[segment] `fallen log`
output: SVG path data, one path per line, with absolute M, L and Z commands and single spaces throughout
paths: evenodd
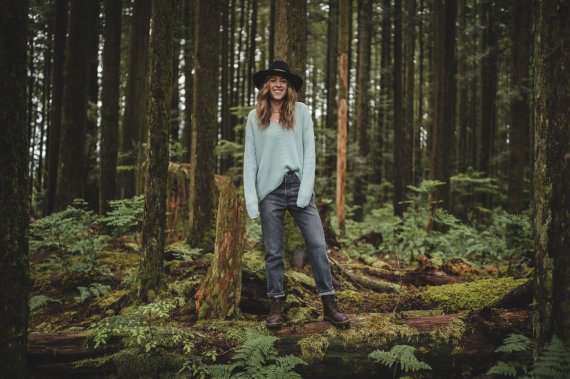
M 392 376 L 392 370 L 388 370 L 370 360 L 367 355 L 375 349 L 388 350 L 396 344 L 413 345 L 418 349 L 415 356 L 433 366 L 431 377 L 440 378 L 459 377 L 467 371 L 473 375 L 483 373 L 495 361 L 494 350 L 506 335 L 514 330 L 520 333 L 530 334 L 530 311 L 525 309 L 499 311 L 489 314 L 419 314 L 415 312 L 352 315 L 352 323 L 350 329 L 337 329 L 324 321 L 288 325 L 275 333 L 279 339 L 277 346 L 281 354 L 297 354 L 313 363 L 300 369 L 303 378 L 366 378 Z M 103 367 L 91 365 L 74 368 L 74 362 L 82 359 L 99 357 L 118 350 L 122 345 L 116 341 L 96 350 L 86 336 L 79 334 L 52 334 L 30 333 L 27 351 L 32 371 L 38 377 L 93 375 L 108 375 L 116 368 L 108 364 Z M 239 327 L 240 323 L 228 321 L 226 327 L 224 322 L 217 321 L 212 338 L 205 343 L 220 344 L 220 330 Z M 302 347 L 313 341 L 324 341 L 322 355 L 315 359 Z M 251 327 L 253 323 L 247 322 L 242 327 Z M 183 329 L 193 329 L 197 326 L 187 326 Z M 263 322 L 259 322 L 258 328 L 263 328 Z

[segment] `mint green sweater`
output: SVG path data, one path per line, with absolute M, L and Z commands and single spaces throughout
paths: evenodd
M 297 206 L 304 208 L 308 205 L 313 194 L 315 175 L 315 139 L 310 109 L 304 104 L 298 101 L 295 106 L 295 127 L 291 130 L 283 128 L 280 124 L 272 123 L 265 129 L 261 129 L 257 123 L 257 117 L 255 109 L 250 112 L 247 118 L 243 169 L 245 202 L 249 217 L 253 219 L 259 216 L 258 204 L 282 183 L 285 174 L 289 171 L 294 171 L 301 183 L 296 202 Z

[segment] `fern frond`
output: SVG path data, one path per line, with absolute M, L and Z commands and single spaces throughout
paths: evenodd
M 532 370 L 528 374 L 529 377 L 539 379 L 547 378 L 566 379 L 570 378 L 570 351 L 557 336 L 553 336 L 551 341 L 540 354 L 537 359 Z
M 515 366 L 510 362 L 496 361 L 498 362 L 487 371 L 487 374 L 494 374 L 512 377 L 516 377 L 517 375 L 517 371 Z
M 389 367 L 399 364 L 401 368 L 404 372 L 413 372 L 421 370 L 430 370 L 432 369 L 430 365 L 417 359 L 414 354 L 415 347 L 407 345 L 394 345 L 389 352 L 377 350 L 369 354 L 369 357 L 378 362 Z
M 524 351 L 530 350 L 532 346 L 532 341 L 527 337 L 523 335 L 517 334 L 511 334 L 506 338 L 505 338 L 502 345 L 498 347 L 495 351 L 498 352 L 503 352 L 508 353 Z

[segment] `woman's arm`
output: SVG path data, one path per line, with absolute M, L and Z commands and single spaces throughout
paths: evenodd
M 253 132 L 254 122 L 254 112 L 251 112 L 248 116 L 246 127 L 245 139 L 244 158 L 243 169 L 244 191 L 244 195 L 248 214 L 251 219 L 257 218 L 259 216 L 258 203 L 258 198 L 256 188 L 257 164 Z
M 300 188 L 297 199 L 297 206 L 303 208 L 309 205 L 313 193 L 315 177 L 316 156 L 315 149 L 315 141 L 313 121 L 309 109 L 306 105 L 302 105 L 305 107 L 303 126 L 303 173 Z

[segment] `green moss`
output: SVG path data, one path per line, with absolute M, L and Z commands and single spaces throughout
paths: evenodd
M 314 321 L 316 317 L 315 310 L 309 307 L 302 306 L 300 307 L 293 307 L 288 310 L 287 315 L 287 319 L 292 322 Z
M 452 353 L 458 353 L 462 351 L 460 343 L 466 330 L 465 315 L 466 314 L 462 314 L 455 317 L 448 323 L 442 326 L 437 327 L 429 332 L 428 333 L 430 340 L 438 344 L 448 344 L 452 346 Z
M 387 314 L 371 313 L 354 316 L 352 320 L 352 326 L 347 329 L 343 329 L 331 328 L 327 329 L 326 335 L 342 343 L 346 349 L 357 348 L 364 345 L 368 347 L 377 348 L 386 348 L 392 341 L 410 340 L 419 336 L 420 332 L 415 329 L 403 324 L 398 323 L 393 314 Z
M 104 251 L 97 253 L 97 265 L 106 265 L 110 267 L 113 272 L 119 271 L 132 268 L 138 266 L 140 258 L 138 254 L 135 254 L 123 251 L 118 251 L 115 250 L 111 251 Z
M 294 281 L 303 285 L 307 287 L 314 288 L 315 288 L 315 283 L 314 278 L 313 278 L 302 272 L 292 270 L 288 270 L 285 274 L 289 282 Z
M 151 353 L 142 353 L 135 349 L 127 348 L 110 355 L 107 355 L 93 359 L 82 360 L 75 363 L 76 367 L 96 365 L 94 366 L 105 366 L 112 362 L 116 368 L 117 377 L 122 378 L 135 378 L 150 377 L 154 378 L 163 377 L 169 377 L 168 372 L 172 375 L 179 371 L 188 359 L 188 357 L 182 355 L 165 352 L 155 351 Z
M 240 343 L 245 341 L 245 332 L 247 328 L 255 329 L 263 334 L 268 334 L 267 328 L 265 326 L 265 322 L 259 321 L 233 320 L 221 320 L 214 319 L 210 320 L 201 320 L 197 321 L 196 326 L 197 330 L 202 330 L 210 332 L 216 332 L 222 334 L 225 340 L 232 343 Z
M 326 352 L 329 345 L 328 339 L 324 336 L 312 336 L 303 338 L 297 342 L 297 344 L 301 351 L 301 358 L 306 361 L 310 363 L 321 361 L 324 357 Z
M 266 276 L 265 271 L 265 267 L 264 256 L 262 252 L 257 250 L 246 250 L 242 257 L 242 264 L 243 270 L 261 280 L 265 280 Z
M 524 283 L 527 279 L 523 278 L 519 279 L 515 279 L 508 277 L 495 279 L 484 279 L 471 282 L 453 284 L 438 286 L 429 286 L 418 292 L 418 296 L 420 296 L 426 304 L 431 304 L 438 309 L 444 310 L 448 312 L 457 312 L 460 310 L 473 310 L 478 309 L 495 301 L 514 288 Z

